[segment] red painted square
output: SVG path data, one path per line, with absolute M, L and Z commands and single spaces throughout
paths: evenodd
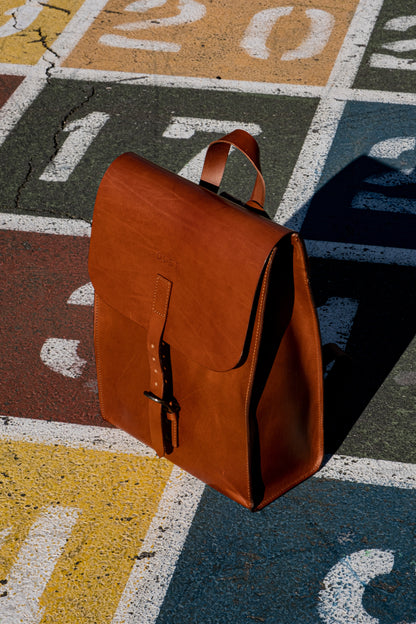
M 23 77 L 19 76 L 7 75 L 0 75 L 0 106 L 1 108 L 10 96 L 20 84 L 23 80 Z
M 106 425 L 100 415 L 98 399 L 93 347 L 93 307 L 89 305 L 70 304 L 68 300 L 72 293 L 89 282 L 87 266 L 89 238 L 8 231 L 2 231 L 0 235 L 0 263 L 2 276 L 0 290 L 2 316 L 1 321 L 0 414 L 7 415 L 95 425 Z

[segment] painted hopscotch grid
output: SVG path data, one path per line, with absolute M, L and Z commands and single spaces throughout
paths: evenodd
M 156 622 L 204 488 L 200 482 L 174 466 L 164 489 L 140 547 L 130 568 L 127 582 L 117 595 L 118 604 L 111 619 L 112 624 L 131 624 Z M 11 599 L 0 603 L 2 622 L 16 624 L 38 622 L 44 611 L 39 605 L 39 600 L 65 548 L 71 548 L 71 533 L 82 518 L 83 506 L 81 496 L 78 506 L 60 506 L 59 502 L 42 508 L 30 530 L 29 536 L 20 548 L 16 562 L 7 578 Z M 0 417 L 0 439 L 5 449 L 25 456 L 23 448 L 53 448 L 56 455 L 61 449 L 92 450 L 97 457 L 116 453 L 127 458 L 132 465 L 135 457 L 153 460 L 154 452 L 122 432 L 114 432 L 95 427 L 62 423 L 52 423 L 13 417 Z M 409 464 L 335 455 L 329 458 L 326 464 L 312 479 L 351 483 L 404 490 L 416 490 L 416 466 Z M 26 567 L 29 560 L 35 560 L 37 567 L 43 556 L 48 564 L 39 569 L 35 583 L 28 582 Z M 7 539 L 7 528 L 0 533 L 0 538 Z M 82 559 L 82 550 L 77 555 L 78 560 Z M 64 565 L 69 566 L 68 556 Z
M 399 100 L 414 104 L 414 94 L 371 92 L 354 88 L 353 80 L 362 59 L 362 51 L 367 43 L 382 3 L 361 0 L 327 86 L 316 87 L 270 84 L 266 82 L 225 80 L 164 76 L 146 76 L 142 78 L 154 84 L 175 86 L 192 84 L 192 88 L 243 90 L 276 94 L 295 94 L 321 98 L 320 102 L 281 206 L 279 220 L 300 227 L 306 214 L 309 201 L 318 183 L 347 100 L 374 98 L 389 102 Z M 135 600 L 143 601 L 141 605 L 134 604 L 135 621 L 151 622 L 155 621 L 201 494 L 197 490 L 194 498 L 184 506 L 185 514 L 171 523 L 180 538 L 174 547 L 169 541 L 159 552 L 172 550 L 172 559 L 164 562 L 167 566 L 164 570 L 162 561 L 139 556 L 151 551 L 158 529 L 175 517 L 176 510 L 171 511 L 179 491 L 192 492 L 195 482 L 184 484 L 176 472 L 172 472 L 173 483 L 169 482 L 145 539 L 113 621 L 133 622 L 129 615 Z M 53 44 L 53 53 L 49 51 L 34 67 L 10 63 L 4 66 L 4 74 L 27 76 L 6 103 L 0 113 L 0 132 L 2 139 L 6 137 L 27 107 L 33 102 L 52 76 L 66 77 L 85 79 L 86 71 L 59 67 L 77 43 L 78 34 L 86 30 L 104 6 L 105 2 L 91 2 L 87 0 L 61 36 Z M 327 478 L 405 489 L 415 487 L 414 465 L 354 458 L 334 457 L 317 476 Z M 7 429 L 6 439 L 21 442 L 17 429 L 25 434 L 27 443 L 49 444 L 42 438 L 50 439 L 52 445 L 62 444 L 62 438 L 78 439 L 78 447 L 95 448 L 96 433 L 84 425 L 82 434 L 76 425 L 65 425 L 57 427 L 58 435 L 54 434 L 54 424 L 35 422 L 41 430 L 39 437 L 28 429 L 33 423 L 24 419 L 5 417 L 2 429 Z M 29 228 L 46 228 L 49 233 L 66 234 L 61 229 L 69 228 L 71 235 L 88 236 L 89 225 L 79 220 L 69 225 L 47 217 L 38 217 L 41 221 L 26 216 L 3 215 L 4 229 L 34 231 Z M 396 250 L 366 249 L 362 246 L 355 246 L 354 250 L 360 260 L 414 265 L 414 250 L 400 250 L 401 258 Z M 64 524 L 62 535 L 56 537 L 56 553 L 77 518 L 76 508 L 59 514 L 48 508 L 45 518 L 52 531 L 57 519 Z M 352 247 L 312 240 L 311 249 L 318 257 L 334 256 L 343 259 L 350 259 Z M 133 453 L 125 436 L 111 432 L 111 439 L 118 452 L 134 455 L 148 452 L 131 442 L 136 449 Z M 88 73 L 91 79 L 100 80 L 114 75 L 104 71 Z M 136 80 L 139 85 L 142 77 L 133 74 L 120 74 L 120 80 Z M 152 598 L 158 566 L 162 564 L 157 594 Z M 18 616 L 27 623 L 38 615 L 21 611 Z M 106 432 L 100 429 L 98 447 L 106 448 Z M 32 537 L 38 534 L 36 525 Z M 33 539 L 27 543 L 33 548 Z M 46 424 L 51 430 L 47 435 Z M 149 561 L 158 565 L 148 565 Z
M 275 218 L 280 222 L 299 230 L 309 208 L 311 198 L 318 184 L 326 157 L 335 135 L 346 104 L 349 100 L 395 102 L 414 104 L 415 94 L 361 90 L 354 89 L 354 79 L 362 60 L 366 45 L 383 4 L 380 0 L 376 2 L 361 2 L 358 6 L 326 86 L 314 87 L 286 84 L 276 84 L 258 81 L 224 80 L 178 76 L 149 75 L 105 70 L 98 71 L 60 67 L 88 29 L 106 5 L 97 1 L 86 2 L 54 44 L 53 55 L 49 50 L 32 70 L 29 66 L 27 78 L 12 96 L 0 112 L 0 134 L 5 138 L 15 124 L 22 112 L 37 96 L 51 76 L 55 75 L 63 78 L 103 80 L 116 79 L 135 84 L 150 84 L 201 89 L 238 91 L 293 95 L 304 97 L 320 97 L 320 103 L 305 140 L 303 148 Z M 395 263 L 414 266 L 414 249 L 396 249 L 392 246 L 383 254 L 377 246 L 365 245 L 347 245 L 341 241 L 339 245 L 324 241 L 313 241 L 309 246 L 311 254 L 323 258 L 351 259 L 351 249 L 358 261 Z M 6 64 L 4 68 L 13 71 L 13 64 Z M 9 114 L 19 108 L 18 116 Z
M 0 619 L 2 624 L 39 623 L 43 616 L 60 621 L 65 616 L 71 621 L 81 617 L 83 594 L 92 590 L 85 578 L 86 573 L 96 583 L 94 607 L 102 621 L 127 622 L 132 603 L 142 612 L 142 621 L 151 622 L 155 621 L 202 492 L 203 484 L 169 463 L 155 458 L 154 452 L 121 432 L 106 433 L 103 428 L 38 421 L 25 418 L 1 417 L 1 437 L 4 458 L 14 455 L 2 477 L 4 486 L 12 492 L 14 487 L 19 487 L 25 503 L 18 516 L 10 515 L 8 519 L 12 524 L 0 529 L 0 538 L 7 563 L 10 547 L 16 548 L 15 527 L 11 519 L 20 524 L 20 531 L 25 534 L 24 525 L 32 521 L 29 534 L 13 558 L 14 562 L 6 578 L 7 597 L 0 601 Z M 76 467 L 79 475 L 71 474 L 71 488 L 54 487 L 51 495 L 40 495 L 48 483 L 48 471 L 54 469 L 57 478 Z M 35 500 L 27 480 L 37 464 L 41 465 L 45 478 L 37 477 Z M 63 589 L 62 606 L 58 605 L 52 591 L 57 582 Z M 71 491 L 80 477 L 86 483 L 75 498 L 71 496 Z M 103 470 L 106 464 L 106 476 L 101 486 L 102 476 L 88 476 L 88 469 Z M 26 568 L 32 560 L 36 566 L 33 579 Z M 72 583 L 79 596 L 74 601 Z M 102 565 L 97 555 L 109 560 Z M 112 591 L 104 590 L 110 582 Z M 11 545 L 6 538 L 14 537 Z M 95 500 L 92 489 L 100 499 Z M 45 542 L 39 544 L 40 534 Z M 42 602 L 44 591 L 48 598 Z

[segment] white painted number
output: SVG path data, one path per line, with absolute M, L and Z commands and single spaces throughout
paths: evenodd
M 378 175 L 371 176 L 365 180 L 366 184 L 387 188 L 396 187 L 410 190 L 415 184 L 416 180 L 415 156 L 416 144 L 416 137 L 406 136 L 400 136 L 386 139 L 375 144 L 369 151 L 369 157 L 379 159 L 395 169 Z M 397 213 L 416 214 L 416 199 L 404 197 L 395 197 L 384 195 L 381 188 L 358 192 L 352 202 L 352 208 Z
M 55 338 L 49 338 L 43 343 L 40 353 L 40 359 L 45 365 L 53 371 L 69 378 L 76 378 L 80 376 L 87 362 L 79 356 L 77 352 L 80 341 L 78 340 Z
M 47 166 L 39 179 L 48 182 L 66 182 L 85 154 L 91 144 L 97 136 L 109 118 L 108 113 L 98 112 L 92 112 L 83 118 L 73 121 L 64 127 L 62 131 L 70 133 L 61 147 Z
M 416 70 L 416 61 L 408 57 L 399 57 L 392 54 L 380 53 L 376 53 L 371 56 L 370 63 L 371 67 L 404 70 Z M 384 26 L 384 30 L 399 32 L 405 32 L 416 26 L 416 15 L 408 15 L 390 19 Z M 416 39 L 404 39 L 382 44 L 382 48 L 400 53 L 407 52 L 416 51 Z
M 162 136 L 166 138 L 183 139 L 188 139 L 194 136 L 195 132 L 216 133 L 227 134 L 238 128 L 245 130 L 254 136 L 261 134 L 261 128 L 258 124 L 237 122 L 232 121 L 185 117 L 178 117 L 174 116 Z M 198 184 L 199 181 L 207 149 L 206 147 L 195 156 L 179 171 L 179 175 Z
M 57 338 L 48 338 L 43 344 L 40 353 L 40 358 L 43 363 L 54 372 L 69 378 L 76 378 L 81 376 L 87 361 L 80 357 L 77 352 L 80 340 Z M 71 295 L 67 301 L 68 304 L 90 306 L 94 305 L 94 290 L 91 281 L 75 290 Z
M 41 621 L 45 608 L 40 607 L 39 601 L 51 576 L 58 559 L 62 553 L 66 543 L 77 520 L 80 510 L 72 507 L 56 507 L 52 506 L 44 509 L 30 529 L 27 537 L 21 547 L 16 560 L 7 578 L 5 583 L 2 587 L 7 593 L 0 598 L 0 624 L 37 624 Z M 10 534 L 11 528 L 0 532 L 0 540 L 2 534 Z
M 294 7 L 290 6 L 266 9 L 254 15 L 241 42 L 241 46 L 251 57 L 265 60 L 269 58 L 270 50 L 267 46 L 267 41 L 277 21 L 283 17 L 290 15 Z M 281 56 L 281 60 L 286 61 L 291 61 L 300 59 L 311 58 L 321 53 L 326 46 L 333 29 L 335 21 L 334 16 L 326 11 L 319 9 L 306 9 L 305 12 L 310 21 L 310 26 L 309 33 L 296 49 L 287 51 Z
M 149 19 L 120 24 L 115 26 L 114 28 L 128 32 L 133 32 L 139 30 L 150 30 L 188 24 L 199 20 L 203 18 L 206 12 L 206 8 L 202 3 L 195 0 L 178 0 L 179 13 L 175 16 L 156 19 Z M 102 35 L 99 41 L 106 46 L 131 49 L 135 49 L 176 53 L 180 51 L 181 45 L 175 43 L 158 40 L 142 39 L 138 39 L 114 34 Z M 141 0 L 130 4 L 123 10 L 135 12 L 143 13 L 153 8 L 162 6 L 166 4 L 167 0 Z
M 394 552 L 374 549 L 355 552 L 345 557 L 332 568 L 324 579 L 324 588 L 319 594 L 319 604 L 318 608 L 321 619 L 327 624 L 379 624 L 379 619 L 370 616 L 363 606 L 362 600 L 366 587 L 371 580 L 380 575 L 391 573 L 394 563 Z
M 94 306 L 94 289 L 92 284 L 93 283 L 89 282 L 75 290 L 70 296 L 66 303 L 76 305 Z
M 42 2 L 38 0 L 26 0 L 25 4 L 8 10 L 4 12 L 5 15 L 9 15 L 12 17 L 7 22 L 0 27 L 0 37 L 6 37 L 21 32 L 30 26 L 38 16 L 49 0 L 43 0 Z

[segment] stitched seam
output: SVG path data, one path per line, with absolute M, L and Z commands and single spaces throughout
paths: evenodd
M 245 414 L 246 424 L 247 444 L 246 465 L 246 469 L 248 488 L 248 498 L 253 506 L 252 489 L 250 467 L 249 428 L 249 401 L 251 397 L 251 392 L 254 379 L 254 374 L 257 363 L 258 355 L 258 349 L 260 338 L 262 322 L 264 315 L 265 292 L 269 277 L 272 259 L 274 258 L 276 251 L 275 247 L 270 255 L 264 277 L 260 295 L 258 309 L 260 312 L 260 316 L 257 325 L 252 359 L 246 393 L 245 402 Z
M 163 312 L 159 311 L 156 307 L 156 299 L 159 288 L 159 284 L 162 279 L 166 279 L 159 275 L 156 277 L 156 282 L 153 294 L 152 311 L 154 312 L 163 318 L 165 317 L 167 312 L 170 292 L 170 288 L 169 287 L 165 289 L 165 301 L 163 307 Z M 169 284 L 168 280 L 166 280 Z
M 105 418 L 104 413 L 105 413 L 104 404 L 104 394 L 102 390 L 102 379 L 101 354 L 101 348 L 99 345 L 100 340 L 99 337 L 99 331 L 98 327 L 99 323 L 98 319 L 99 315 L 98 313 L 99 303 L 98 305 L 99 298 L 95 293 L 94 318 L 94 326 L 96 334 L 96 339 L 94 342 L 96 365 L 97 377 L 97 381 L 99 393 L 99 401 L 103 418 Z
M 306 290 L 308 299 L 313 312 L 315 329 L 314 334 L 315 354 L 316 372 L 317 370 L 316 381 L 321 387 L 322 383 L 322 361 L 319 355 L 321 350 L 321 341 L 316 339 L 319 338 L 319 326 L 310 288 L 308 278 L 305 262 L 304 246 L 303 243 L 298 235 L 295 235 L 299 243 L 303 265 L 303 279 L 306 286 Z M 318 404 L 320 416 L 319 422 L 322 426 L 323 417 L 322 392 L 320 392 L 319 399 L 319 404 Z M 321 438 L 319 450 L 323 453 L 322 436 Z M 321 374 L 318 374 L 320 370 Z
M 304 480 L 311 476 L 318 470 L 322 460 L 323 449 L 322 436 L 319 447 L 319 455 L 318 460 L 314 461 L 310 469 L 302 473 L 295 482 L 291 483 L 287 488 L 285 487 L 274 490 L 266 499 L 262 501 L 261 506 L 263 508 L 282 494 L 300 483 Z M 315 330 L 314 334 L 316 370 L 319 371 L 321 368 L 320 357 L 319 359 L 320 344 L 316 339 L 319 334 L 319 327 L 317 324 L 316 313 L 315 316 Z M 303 280 L 307 288 L 308 298 L 313 310 L 314 308 L 306 271 L 303 265 Z M 322 413 L 322 392 L 320 392 L 318 406 L 320 415 L 319 424 L 322 425 L 323 418 Z M 294 235 L 303 250 L 302 243 L 300 237 L 296 234 Z M 316 380 L 321 386 L 321 375 L 317 374 L 316 376 Z M 303 253 L 301 258 L 304 264 L 304 257 Z

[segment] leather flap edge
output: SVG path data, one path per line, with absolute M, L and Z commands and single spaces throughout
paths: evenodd
M 271 250 L 289 230 L 232 203 L 199 186 L 132 153 L 127 153 L 116 159 L 108 169 L 99 187 L 94 210 L 89 259 L 89 273 L 96 292 L 106 303 L 143 327 L 148 327 L 156 278 L 159 273 L 172 282 L 172 292 L 164 338 L 170 345 L 201 365 L 212 370 L 223 371 L 236 367 L 242 357 L 258 284 Z

